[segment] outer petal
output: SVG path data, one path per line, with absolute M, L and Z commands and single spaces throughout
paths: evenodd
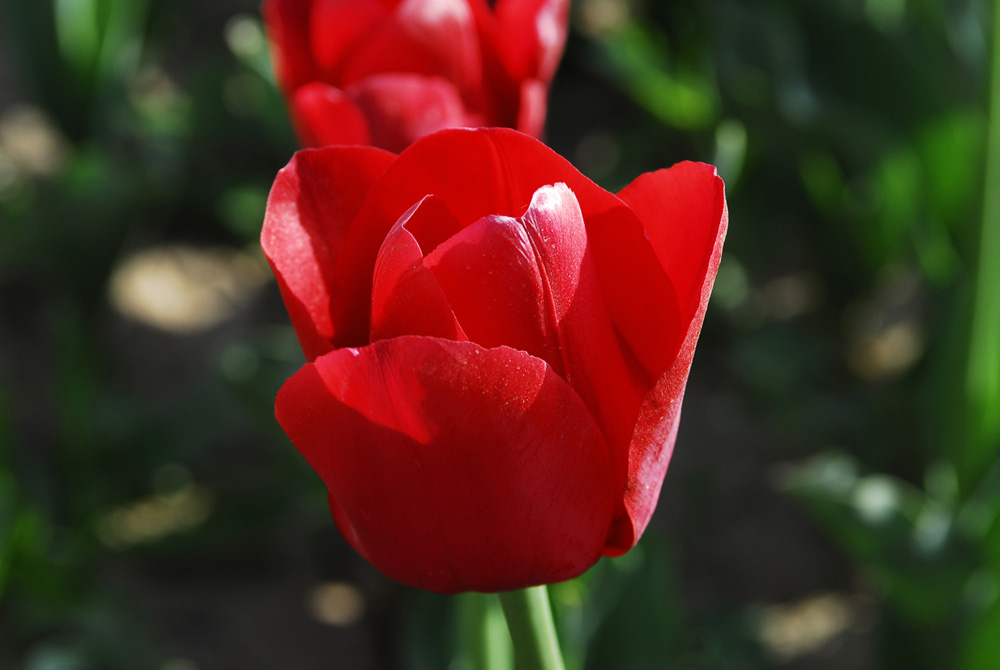
M 686 320 L 695 314 L 704 296 L 707 269 L 717 242 L 721 245 L 725 232 L 726 207 L 724 185 L 713 166 L 701 163 L 683 162 L 670 168 L 642 175 L 618 194 L 638 216 L 648 234 L 654 250 L 677 290 L 681 312 Z
M 350 543 L 387 576 L 412 586 L 440 592 L 505 590 L 568 579 L 583 572 L 598 559 L 614 502 L 606 445 L 575 392 L 540 360 L 508 348 L 485 350 L 472 343 L 413 337 L 379 341 L 369 347 L 334 351 L 303 367 L 279 392 L 275 411 L 280 424 L 329 488 L 338 525 Z
M 297 89 L 289 100 L 290 112 L 302 145 L 308 147 L 317 147 L 331 145 L 366 145 L 372 143 L 367 121 L 364 114 L 345 93 L 334 87 L 320 82 L 312 82 Z
M 344 262 L 334 274 L 340 290 L 335 309 L 344 322 L 364 323 L 367 317 L 371 273 L 380 244 L 393 224 L 416 202 L 431 193 L 445 200 L 456 218 L 467 225 L 489 215 L 519 216 L 526 210 L 537 188 L 563 181 L 579 200 L 603 293 L 617 331 L 637 368 L 647 376 L 651 385 L 670 362 L 678 343 L 663 343 L 673 334 L 677 342 L 682 331 L 673 287 L 650 246 L 640 221 L 624 202 L 591 182 L 560 156 L 533 138 L 509 129 L 450 129 L 426 136 L 404 151 L 375 187 L 345 245 Z M 362 327 L 346 336 L 345 343 L 360 344 L 367 341 L 368 327 Z
M 345 90 L 367 119 L 372 144 L 393 151 L 401 151 L 423 135 L 446 128 L 478 125 L 477 120 L 467 112 L 461 97 L 453 84 L 443 78 L 409 74 L 390 73 L 371 76 L 357 82 Z
M 271 52 L 277 81 L 288 95 L 301 85 L 318 78 L 320 74 L 309 47 L 309 27 L 310 13 L 314 0 L 267 0 L 262 4 L 261 11 L 271 46 Z
M 508 37 L 503 46 L 507 51 L 509 66 L 517 79 L 537 78 L 544 82 L 551 81 L 563 52 L 568 29 L 569 0 L 499 0 L 495 5 L 499 34 Z
M 711 165 L 683 163 L 672 168 L 641 176 L 619 194 L 643 220 L 654 248 L 677 287 L 684 325 L 684 336 L 673 363 L 659 378 L 654 389 L 644 401 L 629 450 L 628 479 L 624 497 L 629 517 L 618 520 L 609 538 L 606 554 L 617 555 L 631 548 L 642 534 L 653 512 L 673 449 L 679 423 L 682 399 L 695 349 L 720 261 L 728 220 L 723 183 Z
M 341 328 L 331 313 L 331 297 L 333 268 L 351 224 L 374 182 L 394 159 L 394 154 L 370 147 L 331 147 L 325 149 L 300 151 L 278 175 L 269 195 L 261 237 L 261 244 L 277 279 L 285 304 L 306 356 L 310 360 L 334 347 L 331 342 Z

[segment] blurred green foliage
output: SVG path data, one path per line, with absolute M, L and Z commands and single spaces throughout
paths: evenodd
M 989 557 L 997 536 L 994 470 L 998 468 L 1000 403 L 994 391 L 981 398 L 974 391 L 976 376 L 988 390 L 1000 385 L 1000 334 L 990 329 L 969 348 L 969 325 L 1000 310 L 994 294 L 1000 279 L 994 253 L 978 252 L 1000 229 L 1000 216 L 981 213 L 982 195 L 997 192 L 984 177 L 992 8 L 983 2 L 936 3 L 873 1 L 824 3 L 711 3 L 711 13 L 678 3 L 642 7 L 595 40 L 622 75 L 615 78 L 655 119 L 710 142 L 713 127 L 720 159 L 735 153 L 723 141 L 735 123 L 748 144 L 742 166 L 718 160 L 729 187 L 734 223 L 726 263 L 759 272 L 759 282 L 776 269 L 805 265 L 823 279 L 827 332 L 805 336 L 830 343 L 830 332 L 850 339 L 845 371 L 821 351 L 810 367 L 795 334 L 786 342 L 756 325 L 737 348 L 780 346 L 776 357 L 749 351 L 751 391 L 769 391 L 769 403 L 795 402 L 790 391 L 816 397 L 816 390 L 849 370 L 863 379 L 847 380 L 843 392 L 859 399 L 870 394 L 861 380 L 877 384 L 863 413 L 849 417 L 852 430 L 814 430 L 814 450 L 841 444 L 848 454 L 820 455 L 790 470 L 783 485 L 802 499 L 861 568 L 886 607 L 884 667 L 957 667 L 960 658 L 974 658 L 966 667 L 991 667 L 1000 662 L 995 638 L 997 566 Z M 677 81 L 700 77 L 698 87 L 683 86 L 670 104 L 657 99 L 666 93 L 633 90 L 646 76 L 650 67 Z M 976 282 L 993 296 L 971 302 Z M 657 58 L 634 59 L 656 43 Z M 789 240 L 808 249 L 788 257 Z M 886 282 L 910 284 L 907 290 L 882 288 Z M 975 424 L 995 426 L 969 437 Z M 754 379 L 768 380 L 765 388 L 754 388 Z
M 984 204 L 988 136 L 996 146 L 1000 110 L 988 106 L 995 11 L 985 0 L 836 0 L 810 4 L 789 0 L 575 0 L 567 58 L 552 91 L 548 142 L 608 189 L 618 189 L 640 173 L 689 158 L 714 162 L 726 180 L 732 223 L 657 524 L 634 551 L 550 590 L 569 668 L 1000 668 L 1000 383 L 996 288 L 997 213 Z M 205 668 L 265 667 L 265 654 L 248 642 L 209 652 L 197 647 L 201 626 L 164 630 L 164 602 L 189 582 L 226 617 L 239 617 L 225 586 L 249 581 L 251 593 L 293 593 L 330 578 L 355 583 L 372 610 L 339 637 L 303 612 L 273 639 L 282 658 L 340 667 L 465 668 L 503 637 L 494 599 L 472 595 L 451 599 L 401 590 L 375 575 L 336 538 L 320 486 L 272 421 L 272 395 L 301 359 L 272 285 L 257 292 L 264 267 L 255 244 L 270 182 L 295 149 L 285 110 L 273 83 L 256 3 L 123 0 L 1 0 L 0 5 L 0 477 L 0 668 L 191 668 L 187 656 L 207 659 Z M 161 250 L 155 276 L 213 291 L 205 322 L 151 322 L 125 308 L 116 288 L 130 262 L 148 249 Z M 746 506 L 795 510 L 779 520 L 751 518 Z M 492 612 L 483 630 L 469 630 L 479 611 Z

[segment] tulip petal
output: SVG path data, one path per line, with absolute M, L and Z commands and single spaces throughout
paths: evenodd
M 475 344 L 420 337 L 399 337 L 362 348 L 336 350 L 303 367 L 280 389 L 276 404 L 276 419 L 330 490 L 336 519 L 346 539 L 384 574 L 405 584 L 440 592 L 508 590 L 568 579 L 583 572 L 599 558 L 614 502 L 605 442 L 576 393 L 542 361 L 510 348 L 484 349 Z
M 544 82 L 550 82 L 557 68 L 566 42 L 568 26 L 569 0 L 498 0 L 495 6 L 499 34 L 509 38 L 505 41 L 509 66 L 516 79 L 536 78 Z
M 444 202 L 434 196 L 427 196 L 403 216 L 390 231 L 382 245 L 376 263 L 373 282 L 371 336 L 372 341 L 404 335 L 425 335 L 457 340 L 467 339 L 441 287 L 432 272 L 424 266 L 423 247 L 433 249 L 439 240 L 446 239 L 461 229 Z
M 276 277 L 287 309 L 307 359 L 311 359 L 334 348 L 331 343 L 341 328 L 331 313 L 331 293 L 334 289 L 332 269 L 357 212 L 375 181 L 395 158 L 393 154 L 371 147 L 331 147 L 297 152 L 287 166 L 279 172 L 269 195 L 261 237 L 261 244 Z
M 624 488 L 627 447 L 641 402 L 647 390 L 641 380 L 632 379 L 606 309 L 588 244 L 587 231 L 578 202 L 567 186 L 562 183 L 537 189 L 523 218 L 486 216 L 437 247 L 424 262 L 435 275 L 467 336 L 484 347 L 508 345 L 543 359 L 576 389 L 601 427 L 611 447 L 616 477 Z
M 518 217 L 525 212 L 537 188 L 563 181 L 577 198 L 583 214 L 599 280 L 614 326 L 635 365 L 646 374 L 650 387 L 670 362 L 672 353 L 679 345 L 680 321 L 673 287 L 653 251 L 640 221 L 624 202 L 587 179 L 563 158 L 533 138 L 506 128 L 451 129 L 425 136 L 404 151 L 375 186 L 344 246 L 343 262 L 334 273 L 339 290 L 334 308 L 340 322 L 366 325 L 345 336 L 345 343 L 358 344 L 366 342 L 372 270 L 380 244 L 391 227 L 411 206 L 429 193 L 443 198 L 457 219 L 467 225 L 491 215 Z
M 377 74 L 392 73 L 411 73 L 441 77 L 453 83 L 470 103 L 479 103 L 478 97 L 482 87 L 482 66 L 478 34 L 474 15 L 466 0 L 403 0 L 397 7 L 393 16 L 381 22 L 351 54 L 344 64 L 339 81 L 346 86 Z
M 467 113 L 459 93 L 451 82 L 439 77 L 431 77 L 414 74 L 387 73 L 368 77 L 348 87 L 346 91 L 358 109 L 364 113 L 371 136 L 371 143 L 391 151 L 401 151 L 423 135 L 445 128 L 479 125 L 478 120 Z
M 522 128 L 517 125 L 520 100 L 521 81 L 515 77 L 508 62 L 507 45 L 512 39 L 511 35 L 500 33 L 496 15 L 486 0 L 468 0 L 475 19 L 479 40 L 483 84 L 482 89 L 484 117 L 489 121 L 482 126 Z
M 583 215 L 573 192 L 563 183 L 538 189 L 521 221 L 529 237 L 543 277 L 549 307 L 566 373 L 565 377 L 580 395 L 601 427 L 610 445 L 616 477 L 623 485 L 626 459 L 626 448 L 645 390 L 644 380 L 633 376 L 622 353 L 601 288 Z
M 317 63 L 328 75 L 327 81 L 338 81 L 337 75 L 344 58 L 366 38 L 377 25 L 379 20 L 388 16 L 391 10 L 378 0 L 313 0 L 309 25 L 309 42 Z
M 276 79 L 287 95 L 307 82 L 317 80 L 321 75 L 309 47 L 310 15 L 313 0 L 266 0 L 261 7 L 261 12 L 267 31 Z
M 645 225 L 654 248 L 678 290 L 684 335 L 676 355 L 643 403 L 629 450 L 628 481 L 625 492 L 626 517 L 616 519 L 605 550 L 606 555 L 619 555 L 632 547 L 642 534 L 654 510 L 676 438 L 684 392 L 696 345 L 719 264 L 728 223 L 728 216 L 723 183 L 711 165 L 682 163 L 669 169 L 643 175 L 618 194 L 639 216 Z
M 542 138 L 547 111 L 547 86 L 537 79 L 529 79 L 522 82 L 520 87 L 519 104 L 517 115 L 516 130 L 532 136 Z
M 372 144 L 368 123 L 363 112 L 345 93 L 334 87 L 320 82 L 312 82 L 297 89 L 289 101 L 290 113 L 301 143 L 306 147 L 318 147 L 332 145 L 363 145 Z
M 464 330 L 470 339 L 487 348 L 505 345 L 524 351 L 549 363 L 558 374 L 565 376 L 555 323 L 548 313 L 544 280 L 530 240 L 520 221 L 509 217 L 485 217 L 432 250 L 424 262 L 447 296 Z
M 704 299 L 706 275 L 717 242 L 721 244 L 720 236 L 724 237 L 726 207 L 724 185 L 713 166 L 701 163 L 683 162 L 669 168 L 642 175 L 619 193 L 619 197 L 636 213 L 647 232 L 654 250 L 677 291 L 681 313 L 686 320 L 691 319 Z

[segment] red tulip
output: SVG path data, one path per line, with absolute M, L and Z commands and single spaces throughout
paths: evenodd
M 653 513 L 676 436 L 683 392 L 720 257 L 728 219 L 722 181 L 711 166 L 689 162 L 642 176 L 615 196 L 603 190 L 538 141 L 508 129 L 452 129 L 424 137 L 398 156 L 370 147 L 335 147 L 300 151 L 278 175 L 269 198 L 261 240 L 308 361 L 281 389 L 276 400 L 277 421 L 327 485 L 333 516 L 346 539 L 384 574 L 410 585 L 439 592 L 507 590 L 568 579 L 585 571 L 603 555 L 619 555 L 634 546 Z
M 505 126 L 538 136 L 545 120 L 547 90 L 566 42 L 568 0 L 497 0 L 492 10 L 485 0 L 266 0 L 262 9 L 273 49 L 277 79 L 288 100 L 294 124 L 304 145 L 370 144 L 398 152 L 424 134 L 450 127 Z

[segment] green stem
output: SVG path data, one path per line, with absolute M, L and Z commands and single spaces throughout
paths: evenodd
M 516 591 L 501 592 L 499 596 L 514 646 L 517 670 L 565 670 L 545 585 Z
M 468 668 L 478 670 L 510 670 L 513 666 L 511 641 L 497 595 L 470 592 L 458 595 L 458 606 L 460 630 L 456 667 Z
M 965 461 L 966 473 L 973 475 L 985 468 L 995 455 L 1000 438 L 1000 0 L 996 0 L 993 9 L 992 58 L 989 88 L 989 117 L 986 142 L 986 153 L 982 216 L 978 239 L 979 254 L 976 265 L 967 366 L 965 372 L 965 393 L 968 403 L 968 420 Z

